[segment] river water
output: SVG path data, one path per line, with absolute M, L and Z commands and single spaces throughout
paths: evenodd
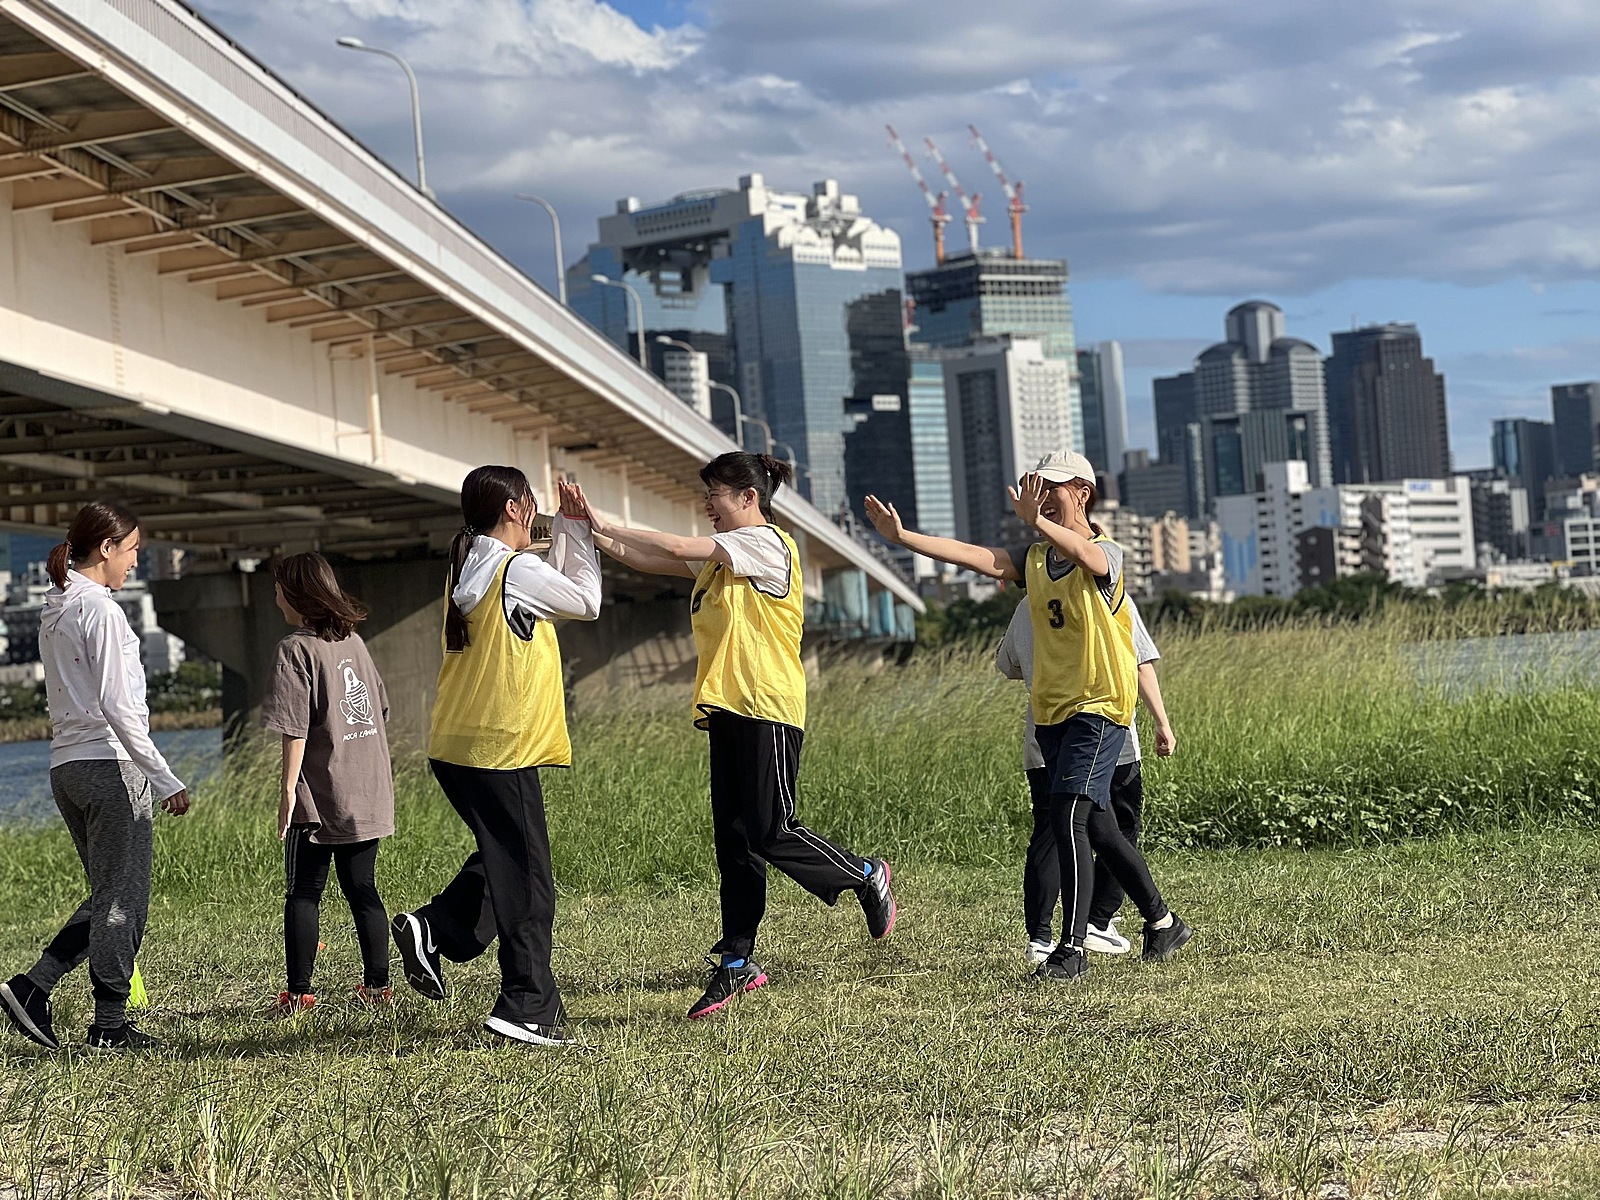
M 49 741 L 0 743 L 0 822 L 53 817 L 56 813 L 49 786 Z M 217 769 L 221 755 L 221 730 L 215 729 L 156 732 L 152 738 L 181 780 L 190 785 L 198 783 Z
M 1489 690 L 1507 692 L 1575 686 L 1600 687 L 1600 629 L 1574 632 L 1454 639 L 1413 644 L 1407 648 L 1418 669 L 1419 678 L 1450 693 Z

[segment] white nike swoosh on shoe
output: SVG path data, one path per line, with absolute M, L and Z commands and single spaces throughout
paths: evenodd
M 491 1016 L 485 1020 L 485 1028 L 497 1034 L 523 1043 L 551 1047 L 564 1047 L 572 1044 L 570 1039 L 557 1039 L 548 1036 L 526 1024 Z

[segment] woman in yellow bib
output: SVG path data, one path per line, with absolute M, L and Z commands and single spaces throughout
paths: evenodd
M 555 894 L 539 767 L 570 766 L 560 653 L 551 621 L 558 619 L 594 620 L 601 600 L 599 564 L 577 491 L 563 483 L 547 562 L 529 550 L 536 502 L 525 475 L 514 467 L 486 466 L 473 470 L 462 484 L 463 529 L 452 542 L 440 671 L 429 744 L 430 766 L 447 797 L 473 834 L 477 847 L 451 882 L 424 907 L 397 915 L 391 925 L 409 983 L 430 1000 L 446 996 L 440 957 L 463 963 L 479 956 L 497 936 L 502 988 L 485 1028 L 518 1043 L 552 1046 L 570 1044 L 561 997 L 550 966 Z
M 772 522 L 771 495 L 790 478 L 790 468 L 770 457 L 730 451 L 709 462 L 700 472 L 712 537 L 687 537 L 610 525 L 588 511 L 598 546 L 617 560 L 642 572 L 692 578 L 691 623 L 699 659 L 694 700 L 696 726 L 709 734 L 713 834 L 720 877 L 722 932 L 708 959 L 712 967 L 704 994 L 687 1012 L 690 1019 L 709 1016 L 737 996 L 766 984 L 768 976 L 751 958 L 766 903 L 766 864 L 773 865 L 830 906 L 847 890 L 859 896 L 872 938 L 888 936 L 897 917 L 888 862 L 848 852 L 801 824 L 796 817 L 796 784 L 806 711 L 806 680 L 800 657 L 804 611 L 800 566 L 795 542 Z
M 1096 497 L 1093 468 L 1085 456 L 1068 451 L 1050 454 L 1008 494 L 1016 514 L 1036 540 L 1021 548 L 990 548 L 906 531 L 893 507 L 867 496 L 865 510 L 882 536 L 913 551 L 1025 587 L 1033 637 L 1031 706 L 1050 787 L 1052 821 L 1060 860 L 1066 931 L 1061 941 L 1035 972 L 1040 979 L 1071 980 L 1088 972 L 1084 948 L 1095 878 L 1090 816 L 1108 810 L 1112 777 L 1132 720 L 1138 692 L 1132 616 L 1126 598 L 1121 549 L 1087 519 Z M 1145 959 L 1168 959 L 1192 936 L 1189 927 L 1166 907 L 1151 883 L 1141 854 L 1123 838 L 1113 821 L 1097 823 L 1110 843 L 1111 863 L 1132 895 L 1146 895 Z

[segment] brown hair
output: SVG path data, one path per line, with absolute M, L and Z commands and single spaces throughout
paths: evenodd
M 445 620 L 446 652 L 459 653 L 469 644 L 468 622 L 454 600 L 454 591 L 459 581 L 467 554 L 476 536 L 487 533 L 502 523 L 507 503 L 528 501 L 537 507 L 531 486 L 521 470 L 508 466 L 486 465 L 474 469 L 464 479 L 461 490 L 462 528 L 451 541 L 450 567 Z
M 81 507 L 69 528 L 66 539 L 51 550 L 47 562 L 47 573 L 56 587 L 65 589 L 69 567 L 88 560 L 98 546 L 107 541 L 120 543 L 139 528 L 138 518 L 122 504 L 112 501 L 93 501 Z
M 699 473 L 701 479 L 708 487 L 714 483 L 719 483 L 739 493 L 752 488 L 757 491 L 759 508 L 766 520 L 771 522 L 773 517 L 770 507 L 771 498 L 778 488 L 792 480 L 793 472 L 789 465 L 766 454 L 754 455 L 739 450 L 722 454 L 705 465 Z
M 274 565 L 274 578 L 282 590 L 285 601 L 304 618 L 305 622 L 323 641 L 340 641 L 348 637 L 367 616 L 367 611 L 362 604 L 342 591 L 332 567 L 318 552 L 304 552 L 277 560 Z

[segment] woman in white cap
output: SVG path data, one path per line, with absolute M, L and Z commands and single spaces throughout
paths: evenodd
M 1114 919 L 1126 892 L 1147 920 L 1166 911 L 1147 866 L 1136 850 L 1142 819 L 1142 770 L 1137 726 L 1131 724 L 1110 785 L 1110 809 L 1092 809 L 1087 830 L 1095 857 L 1095 873 L 1085 949 L 1116 956 L 1130 951 L 1131 943 L 1115 928 Z M 1056 907 L 1061 897 L 1059 850 L 1051 815 L 1051 779 L 1045 767 L 1029 705 L 1025 720 L 1022 758 L 1031 798 L 1033 827 L 1024 863 L 1023 906 L 1028 939 L 1027 962 L 1043 962 L 1059 942 L 1052 933 Z M 1153 664 L 1161 657 L 1133 600 L 1128 598 L 1138 672 L 1138 693 L 1156 723 L 1156 756 L 1170 757 L 1176 745 Z M 1033 633 L 1028 605 L 1018 605 L 994 658 L 997 671 L 1032 687 Z
M 1082 454 L 1056 451 L 1045 458 L 1008 493 L 1016 515 L 1036 539 L 1024 547 L 987 547 L 906 531 L 895 509 L 868 495 L 865 511 L 883 537 L 913 551 L 992 577 L 1017 583 L 1026 590 L 1034 642 L 1030 699 L 1049 785 L 1051 818 L 1060 857 L 1066 930 L 1058 946 L 1037 968 L 1037 978 L 1066 981 L 1081 977 L 1089 970 L 1084 951 L 1094 880 L 1093 852 L 1089 835 L 1091 812 L 1109 807 L 1111 780 L 1133 716 L 1137 695 L 1137 668 L 1131 613 L 1126 600 L 1122 550 L 1087 519 L 1097 496 L 1092 465 Z M 1163 905 L 1145 916 L 1144 958 L 1167 960 L 1193 935 L 1187 924 Z

